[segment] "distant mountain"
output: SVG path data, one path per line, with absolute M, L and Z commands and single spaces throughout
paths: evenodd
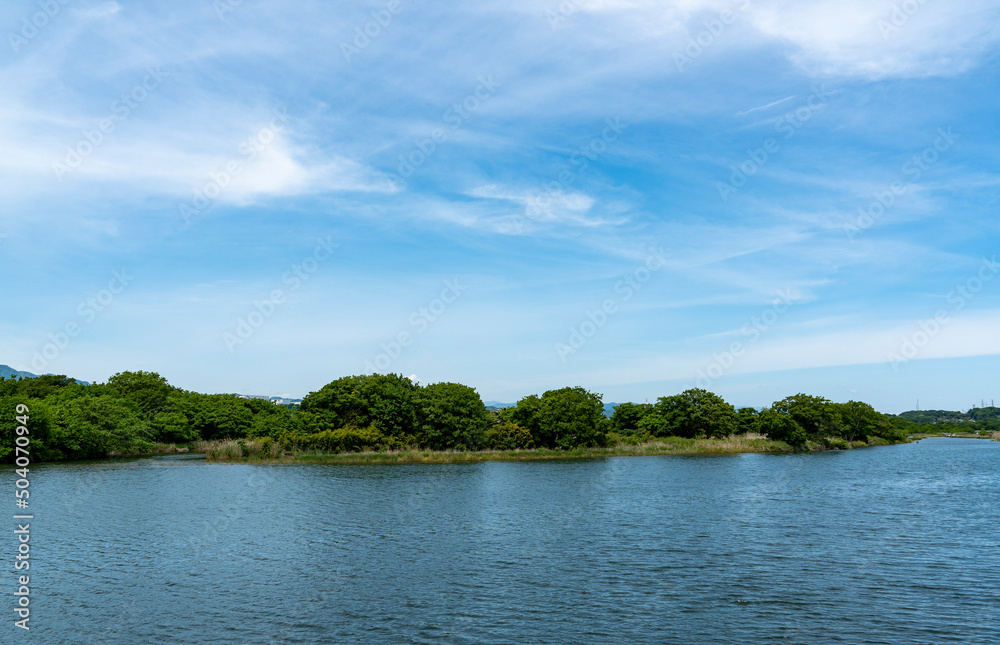
M 29 372 L 15 370 L 8 365 L 0 364 L 0 377 L 7 378 L 17 377 L 26 378 L 36 378 L 40 376 Z M 73 379 L 78 383 L 85 385 L 89 385 L 91 383 L 77 379 Z M 47 376 L 53 374 L 46 374 Z
M 0 364 L 0 377 L 10 378 L 15 376 L 25 378 L 34 378 L 38 376 L 36 374 L 16 370 L 9 366 Z

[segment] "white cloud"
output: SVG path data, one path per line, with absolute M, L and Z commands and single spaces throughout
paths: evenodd
M 590 228 L 621 224 L 627 221 L 626 217 L 611 215 L 602 215 L 592 213 L 595 202 L 594 198 L 579 192 L 555 191 L 547 189 L 530 192 L 509 187 L 504 187 L 491 184 L 478 187 L 468 191 L 467 195 L 482 199 L 513 203 L 497 231 L 517 234 L 526 232 L 539 226 L 559 224 Z
M 705 51 L 720 51 L 727 48 L 752 46 L 761 39 L 789 46 L 787 55 L 795 63 L 813 73 L 873 78 L 943 76 L 959 74 L 974 66 L 1000 38 L 1000 6 L 989 0 L 954 0 L 948 3 L 914 0 L 896 2 L 863 0 L 680 0 L 670 3 L 652 0 L 606 0 L 580 3 L 578 12 L 600 13 L 604 20 L 617 20 L 620 29 L 628 30 L 633 37 L 682 39 L 671 46 L 678 47 L 707 31 L 706 20 L 714 20 L 727 10 L 733 17 L 718 34 L 704 34 Z M 746 33 L 743 25 L 752 26 L 756 38 Z

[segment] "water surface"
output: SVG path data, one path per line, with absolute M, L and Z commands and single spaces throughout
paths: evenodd
M 1000 442 L 930 438 L 915 444 L 819 454 L 604 458 L 584 461 L 392 466 L 279 466 L 219 465 L 177 456 L 121 462 L 40 465 L 32 470 L 32 631 L 17 640 L 35 643 L 208 643 L 259 644 L 298 643 L 811 643 L 1000 643 Z

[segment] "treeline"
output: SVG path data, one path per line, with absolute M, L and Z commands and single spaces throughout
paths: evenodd
M 922 433 L 950 433 L 954 432 L 971 433 L 979 432 L 984 433 L 1000 432 L 1000 408 L 992 406 L 973 408 L 966 412 L 942 410 L 923 410 L 903 412 L 899 416 L 921 426 L 914 431 Z
M 802 450 L 812 442 L 828 447 L 847 447 L 849 442 L 882 443 L 904 440 L 911 422 L 879 413 L 861 402 L 834 403 L 824 398 L 800 394 L 778 401 L 767 409 L 735 408 L 713 393 L 698 388 L 658 399 L 657 404 L 619 404 L 610 419 L 605 415 L 601 395 L 573 386 L 524 397 L 514 407 L 488 410 L 474 388 L 455 383 L 417 384 L 398 374 L 341 377 L 305 397 L 300 406 L 280 406 L 264 400 L 196 393 L 173 387 L 159 374 L 139 371 L 118 373 L 103 384 L 84 385 L 64 376 L 0 379 L 0 457 L 11 462 L 19 403 L 29 405 L 32 461 L 83 459 L 155 452 L 165 444 L 188 444 L 201 440 L 256 438 L 279 450 L 313 450 L 345 452 L 413 447 L 446 450 L 574 449 L 646 441 L 662 437 L 714 438 L 757 432 Z

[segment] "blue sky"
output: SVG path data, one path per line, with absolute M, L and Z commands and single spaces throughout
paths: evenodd
M 1000 288 L 998 197 L 1000 157 L 1000 7 L 990 1 L 918 2 L 738 0 L 596 0 L 473 2 L 292 2 L 237 0 L 162 3 L 53 0 L 4 5 L 0 54 L 0 271 L 0 364 L 101 382 L 120 370 L 153 369 L 187 390 L 301 396 L 340 376 L 377 370 L 475 386 L 484 399 L 505 401 L 567 385 L 583 385 L 611 401 L 646 400 L 701 385 L 738 405 L 761 406 L 798 391 L 868 402 L 889 413 L 920 407 L 959 409 L 999 396 Z

